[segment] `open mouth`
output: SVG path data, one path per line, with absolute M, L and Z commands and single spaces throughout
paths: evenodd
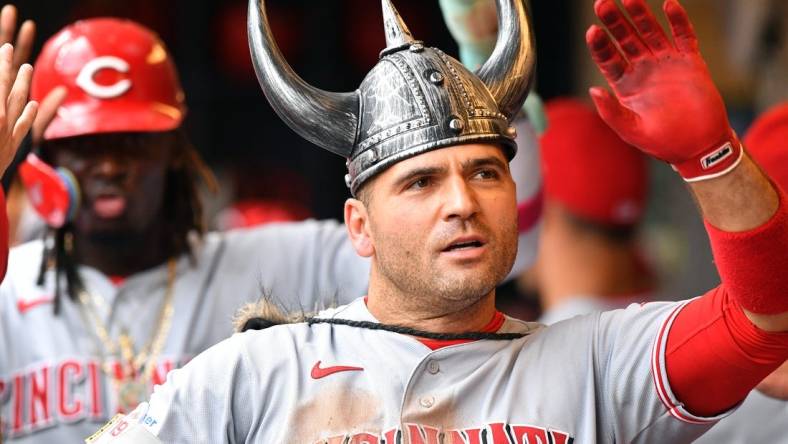
M 120 195 L 112 194 L 103 194 L 93 199 L 93 210 L 99 217 L 106 218 L 115 218 L 121 216 L 125 211 L 127 204 L 126 198 Z
M 441 251 L 446 252 L 450 252 L 470 250 L 484 246 L 486 244 L 482 240 L 476 239 L 460 239 L 450 244 L 450 245 Z

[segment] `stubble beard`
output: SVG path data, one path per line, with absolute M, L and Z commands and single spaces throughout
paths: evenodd
M 439 258 L 431 252 L 424 251 L 427 247 L 412 240 L 405 234 L 390 235 L 378 239 L 376 250 L 376 266 L 380 274 L 396 291 L 403 307 L 416 311 L 427 312 L 432 316 L 440 316 L 468 308 L 477 303 L 492 292 L 510 271 L 517 253 L 517 233 L 516 224 L 511 224 L 511 228 L 501 231 L 497 239 L 493 239 L 488 228 L 476 226 L 477 231 L 487 234 L 490 241 L 488 253 L 489 257 L 483 266 L 477 266 L 474 271 L 463 271 L 454 266 L 449 269 L 437 262 Z

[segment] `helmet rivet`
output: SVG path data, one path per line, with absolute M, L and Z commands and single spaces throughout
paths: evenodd
M 440 85 L 444 82 L 444 78 L 443 74 L 437 71 L 431 71 L 428 76 L 428 80 L 435 85 Z
M 351 176 L 350 174 L 346 174 L 344 177 L 345 183 L 348 188 L 350 188 L 352 183 Z
M 453 131 L 457 133 L 461 133 L 464 128 L 464 123 L 461 119 L 454 117 L 456 118 L 452 118 L 449 122 L 449 128 Z
M 414 53 L 416 53 L 420 52 L 424 50 L 424 45 L 421 43 L 417 42 L 410 45 L 409 50 Z
M 517 137 L 517 131 L 515 127 L 511 126 L 510 126 L 505 130 L 506 134 L 509 138 L 514 139 Z

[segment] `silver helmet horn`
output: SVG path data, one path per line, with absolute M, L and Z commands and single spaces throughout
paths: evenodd
M 348 159 L 346 182 L 354 196 L 362 184 L 394 163 L 425 152 L 453 145 L 482 142 L 500 144 L 510 159 L 516 154 L 515 132 L 510 123 L 519 111 L 528 94 L 535 67 L 535 43 L 525 0 L 497 0 L 499 32 L 495 49 L 485 64 L 474 75 L 459 62 L 436 48 L 425 47 L 421 41 L 415 40 L 390 0 L 382 0 L 384 24 L 387 46 L 381 53 L 379 61 L 362 82 L 358 90 L 348 93 L 327 92 L 309 85 L 296 74 L 281 54 L 272 36 L 265 9 L 265 0 L 249 0 L 248 34 L 255 70 L 262 89 L 273 108 L 289 127 L 314 144 Z

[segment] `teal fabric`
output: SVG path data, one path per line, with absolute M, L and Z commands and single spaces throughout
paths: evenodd
M 475 71 L 484 63 L 492 52 L 496 42 L 497 35 L 481 36 L 473 36 L 469 31 L 467 24 L 469 15 L 486 2 L 494 5 L 494 0 L 439 0 L 440 6 L 448 29 L 458 45 L 460 60 L 467 68 Z M 523 107 L 523 111 L 540 136 L 546 129 L 548 124 L 542 100 L 534 90 L 529 95 Z

